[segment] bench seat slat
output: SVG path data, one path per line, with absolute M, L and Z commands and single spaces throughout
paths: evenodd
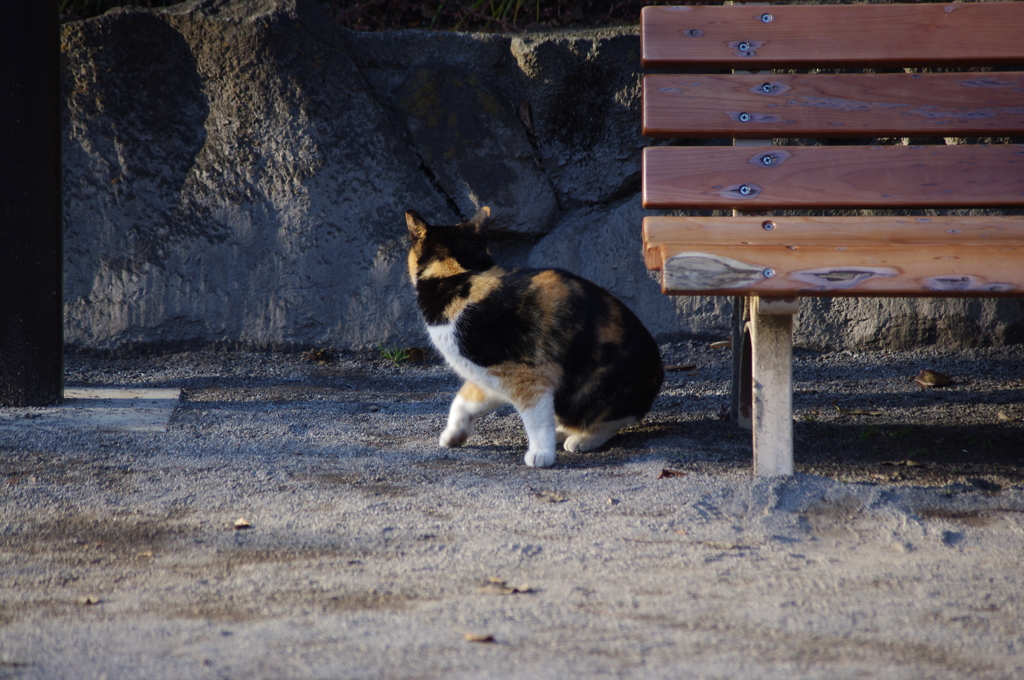
M 795 74 L 741 75 L 723 74 L 649 75 L 644 78 L 642 106 L 643 135 L 651 137 L 742 137 L 929 136 L 994 136 L 1018 133 L 1024 129 L 1024 72 L 960 73 L 911 74 Z
M 781 245 L 691 245 L 661 245 L 662 292 L 668 294 L 729 295 L 754 295 L 791 297 L 836 296 L 916 296 L 983 297 L 1020 296 L 1024 288 L 1024 269 L 1020 265 L 1024 247 L 1011 245 L 953 246 L 892 245 L 882 250 L 874 246 L 801 246 L 793 248 Z
M 642 197 L 645 208 L 730 208 L 742 210 L 879 207 L 1006 207 L 1024 204 L 1024 145 L 971 146 L 963 145 L 847 147 L 843 146 L 766 147 L 762 150 L 745 147 L 648 147 L 643 151 Z
M 643 220 L 643 239 L 645 260 L 649 269 L 658 271 L 662 266 L 661 247 L 667 246 L 698 250 L 706 246 L 739 245 L 799 246 L 824 245 L 833 247 L 870 245 L 885 253 L 890 245 L 907 246 L 1018 246 L 1024 248 L 1024 216 L 887 216 L 843 217 L 782 216 L 774 217 L 718 217 L 652 216 Z M 770 230 L 763 228 L 768 222 Z
M 924 4 L 788 5 L 733 7 L 725 6 L 645 7 L 641 13 L 641 62 L 645 69 L 707 67 L 753 70 L 777 67 L 971 66 L 1020 63 L 1024 56 L 1021 28 L 1024 24 L 1024 2 L 981 2 L 977 3 Z M 761 20 L 767 14 L 771 21 Z M 824 30 L 830 26 L 839 30 Z

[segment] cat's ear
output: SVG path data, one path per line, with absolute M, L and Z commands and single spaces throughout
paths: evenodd
M 466 224 L 474 228 L 478 233 L 482 233 L 483 229 L 491 214 L 491 209 L 487 206 L 482 206 L 476 213 Z
M 415 243 L 423 239 L 426 235 L 429 225 L 419 214 L 411 210 L 405 213 L 406 222 L 411 241 Z

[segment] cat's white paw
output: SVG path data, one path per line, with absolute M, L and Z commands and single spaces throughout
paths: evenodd
M 592 446 L 588 446 L 588 438 L 582 435 L 570 435 L 564 440 L 563 445 L 564 450 L 568 452 L 583 452 L 591 450 L 596 447 Z
M 466 442 L 469 433 L 465 429 L 459 428 L 446 428 L 442 433 L 439 439 L 439 444 L 443 447 L 460 447 Z
M 567 437 L 563 443 L 564 450 L 568 452 L 586 452 L 595 450 L 601 447 L 617 433 L 620 428 L 636 422 L 636 417 L 627 417 L 622 419 L 604 423 L 597 426 L 585 433 L 573 434 Z
M 555 452 L 546 450 L 537 450 L 532 448 L 527 451 L 524 459 L 525 465 L 533 467 L 549 467 L 555 463 Z

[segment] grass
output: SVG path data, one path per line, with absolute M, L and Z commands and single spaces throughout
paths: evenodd
M 400 348 L 394 344 L 386 349 L 381 343 L 378 347 L 382 358 L 391 362 L 397 367 L 409 361 L 412 355 L 411 348 Z

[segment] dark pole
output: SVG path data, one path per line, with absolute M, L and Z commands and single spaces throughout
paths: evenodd
M 32 0 L 7 4 L 0 34 L 0 227 L 0 406 L 48 405 L 61 401 L 63 389 L 63 335 L 59 26 L 58 3 L 52 0 Z

